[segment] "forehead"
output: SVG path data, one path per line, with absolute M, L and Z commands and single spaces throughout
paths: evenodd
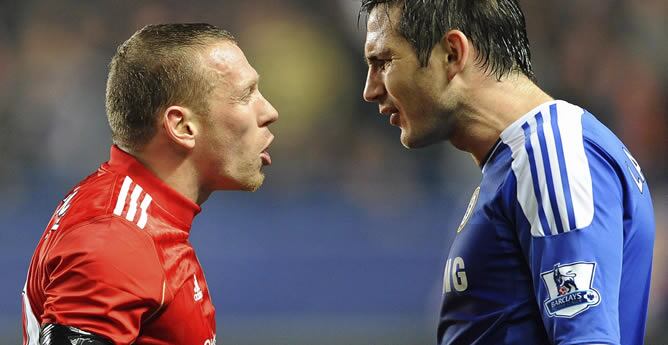
M 371 52 L 383 49 L 390 45 L 401 43 L 402 40 L 406 41 L 399 33 L 396 28 L 400 20 L 401 12 L 401 5 L 378 4 L 369 14 L 367 21 L 367 30 L 365 48 L 365 52 Z
M 205 50 L 203 56 L 203 62 L 204 68 L 213 73 L 221 79 L 231 84 L 239 84 L 256 77 L 256 72 L 249 63 L 240 48 L 234 42 L 222 42 L 211 45 Z

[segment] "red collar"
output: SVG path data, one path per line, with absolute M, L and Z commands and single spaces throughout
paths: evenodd
M 189 229 L 193 219 L 201 210 L 200 206 L 191 200 L 187 198 L 169 186 L 149 170 L 132 155 L 123 151 L 114 144 L 110 151 L 110 160 L 105 164 L 108 169 L 117 173 L 129 176 L 149 194 L 150 194 L 154 201 L 176 218 L 181 223 Z

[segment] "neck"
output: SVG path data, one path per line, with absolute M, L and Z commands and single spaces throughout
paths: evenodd
M 451 139 L 452 144 L 457 148 L 471 153 L 476 163 L 481 167 L 487 154 L 493 147 L 503 130 L 526 113 L 541 104 L 553 99 L 527 78 L 522 75 L 511 75 L 498 82 L 494 76 L 482 76 L 470 84 L 467 98 L 462 101 L 462 109 L 459 123 Z
M 199 205 L 205 202 L 211 193 L 202 187 L 199 182 L 199 176 L 197 171 L 188 156 L 187 152 L 171 147 L 170 143 L 162 142 L 157 138 L 138 151 L 126 151 L 130 153 L 148 169 L 170 187 L 192 201 Z

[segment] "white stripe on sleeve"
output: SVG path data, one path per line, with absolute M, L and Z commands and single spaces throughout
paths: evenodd
M 128 176 L 126 176 L 124 180 L 117 200 L 113 213 L 118 216 L 121 216 L 123 210 L 126 203 L 127 196 L 130 186 L 132 183 L 132 179 Z
M 149 194 L 145 194 L 145 195 L 140 205 L 140 217 L 137 224 L 139 228 L 144 229 L 148 219 L 147 210 L 150 204 L 151 204 L 152 198 Z
M 131 195 L 128 210 L 126 217 L 127 220 L 132 222 L 133 221 L 137 211 L 138 203 L 139 196 L 140 196 L 143 190 L 142 187 L 137 184 L 136 184 Z

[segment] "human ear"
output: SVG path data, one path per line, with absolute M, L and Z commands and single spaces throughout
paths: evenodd
M 178 106 L 169 106 L 163 113 L 163 127 L 168 138 L 173 142 L 187 149 L 193 149 L 195 145 L 195 138 L 198 131 L 197 125 L 194 121 L 194 114 L 190 109 Z
M 458 30 L 451 30 L 445 33 L 441 41 L 446 53 L 446 67 L 448 80 L 452 80 L 456 75 L 464 70 L 468 61 L 471 50 L 470 48 L 468 39 L 464 33 Z

